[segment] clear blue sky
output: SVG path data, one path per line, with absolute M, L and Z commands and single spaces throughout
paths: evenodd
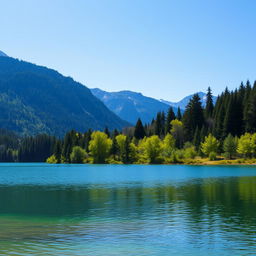
M 168 100 L 178 100 L 184 96 L 199 91 L 205 91 L 208 86 L 212 87 L 214 94 L 218 94 L 227 86 L 232 89 L 238 86 L 242 80 L 249 79 L 253 82 L 256 78 L 256 20 L 255 16 L 256 8 L 256 1 L 237 0 L 204 1 L 190 0 L 184 1 L 144 0 L 90 0 L 2 0 L 1 4 L 0 25 L 1 40 L 0 49 L 11 56 L 53 68 L 64 74 L 73 78 L 91 88 L 98 87 L 108 91 L 115 91 L 127 89 L 141 92 L 145 95 Z

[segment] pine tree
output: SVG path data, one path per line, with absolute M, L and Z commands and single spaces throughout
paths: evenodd
M 200 140 L 201 142 L 204 141 L 204 140 L 207 135 L 207 130 L 205 126 L 203 125 L 200 131 Z
M 225 92 L 224 92 L 218 97 L 214 108 L 214 112 L 213 116 L 214 120 L 213 134 L 215 135 L 217 139 L 223 139 L 224 129 L 224 120 L 228 103 L 229 97 L 230 97 L 230 93 L 226 87 Z
M 229 132 L 230 133 L 234 136 L 239 136 L 242 134 L 243 120 L 243 115 L 242 102 L 238 95 L 237 91 L 230 93 L 230 95 L 228 101 L 227 109 L 225 115 L 223 129 L 223 138 L 227 136 Z
M 104 132 L 108 137 L 110 137 L 110 133 L 108 127 L 105 127 Z
M 69 163 L 70 161 L 70 155 L 72 151 L 73 146 L 75 145 L 75 141 L 74 139 L 75 135 L 75 131 L 71 131 L 69 132 L 65 135 L 64 140 L 62 151 L 62 155 L 64 158 L 65 162 Z
M 181 121 L 182 117 L 181 111 L 179 106 L 177 112 L 177 116 L 176 119 L 180 121 Z
M 130 151 L 130 141 L 129 137 L 126 137 L 125 144 L 125 148 L 124 159 L 123 159 L 125 164 L 126 164 L 130 163 L 131 159 L 130 158 L 131 149 Z
M 199 148 L 201 141 L 200 130 L 197 125 L 193 139 L 193 145 L 197 148 L 195 149 L 199 149 Z
M 251 133 L 256 132 L 256 82 L 255 82 L 252 90 L 249 89 L 250 92 L 250 96 L 248 98 L 247 104 L 246 104 L 244 112 L 244 113 L 245 131 Z
M 165 125 L 165 134 L 170 133 L 171 127 L 171 121 L 176 119 L 176 117 L 172 107 L 170 107 L 168 111 L 166 120 Z
M 144 128 L 140 118 L 139 118 L 136 124 L 134 133 L 134 137 L 137 139 L 142 139 L 146 136 Z
M 183 117 L 183 121 L 185 133 L 185 139 L 188 141 L 192 141 L 197 126 L 199 130 L 203 126 L 204 122 L 204 115 L 202 106 L 200 98 L 198 94 L 195 94 L 189 102 L 185 110 Z
M 116 136 L 114 136 L 112 140 L 112 145 L 110 151 L 110 155 L 113 155 L 113 158 L 116 159 L 116 156 L 118 152 L 118 146 L 116 138 Z
M 158 112 L 157 115 L 154 125 L 154 134 L 160 136 L 161 134 L 161 129 L 162 131 L 161 127 L 162 121 L 162 117 L 161 112 Z
M 166 120 L 164 111 L 162 111 L 161 116 L 161 124 L 160 137 L 163 138 L 165 134 L 165 122 Z
M 91 139 L 92 130 L 90 129 L 85 133 L 84 138 L 85 136 L 84 141 L 84 147 L 87 153 L 88 151 L 89 153 L 89 143 Z
M 114 129 L 113 133 L 112 134 L 112 138 L 113 138 L 119 135 L 119 133 L 117 129 Z
M 205 112 L 205 116 L 207 119 L 212 117 L 214 107 L 213 102 L 212 92 L 210 87 L 208 87 L 208 89 L 206 97 L 207 97 L 206 102 Z
M 61 141 L 59 140 L 57 140 L 54 147 L 54 152 L 53 152 L 57 161 L 57 163 L 61 163 L 61 156 L 62 150 Z

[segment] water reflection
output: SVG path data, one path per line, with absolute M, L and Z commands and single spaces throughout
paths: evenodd
M 5 254 L 18 253 L 24 256 L 30 250 L 33 254 L 52 255 L 102 255 L 170 255 L 174 253 L 181 255 L 241 255 L 255 255 L 256 249 L 255 243 L 256 221 L 256 177 L 223 177 L 219 178 L 199 178 L 188 180 L 184 182 L 156 184 L 152 186 L 147 186 L 142 182 L 129 184 L 125 183 L 118 186 L 106 186 L 94 184 L 94 186 L 12 185 L 1 185 L 0 190 L 0 252 Z

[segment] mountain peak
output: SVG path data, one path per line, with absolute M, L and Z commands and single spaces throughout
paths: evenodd
M 161 99 L 159 100 L 162 102 L 176 108 L 180 107 L 181 110 L 185 110 L 186 107 L 190 100 L 193 96 L 193 95 L 198 94 L 201 100 L 202 105 L 205 106 L 206 102 L 207 96 L 206 97 L 207 94 L 203 92 L 196 92 L 196 93 L 189 95 L 185 97 L 181 100 L 177 102 L 172 102 Z M 213 96 L 213 102 L 215 105 L 217 98 L 216 96 Z
M 0 50 L 0 57 L 7 57 L 9 56 Z

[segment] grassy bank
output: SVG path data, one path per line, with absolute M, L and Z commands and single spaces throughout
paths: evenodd
M 210 161 L 209 158 L 201 158 L 189 159 L 185 159 L 179 164 L 196 165 L 254 165 L 256 164 L 256 160 L 255 158 L 251 159 L 245 159 L 241 158 L 228 160 L 220 157 L 220 158 L 215 159 L 217 160 Z

